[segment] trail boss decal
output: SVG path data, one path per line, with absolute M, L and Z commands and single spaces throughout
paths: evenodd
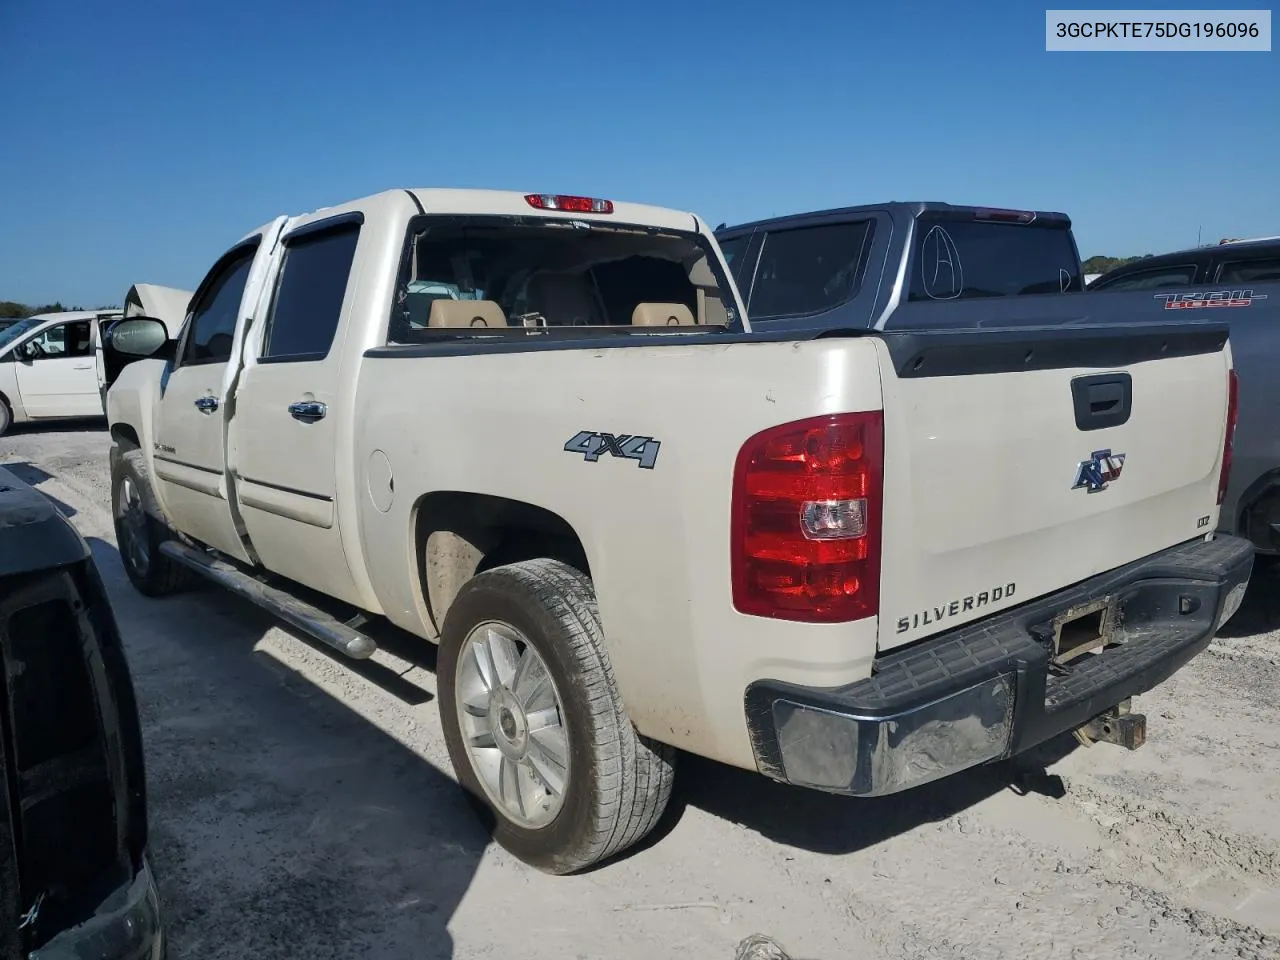
M 1016 591 L 1016 583 L 1009 583 L 931 608 L 897 620 L 896 632 L 900 634 L 924 626 L 932 626 L 940 623 L 944 620 L 982 607 L 990 603 L 994 604 L 1013 597 Z
M 586 462 L 597 462 L 601 456 L 607 454 L 619 458 L 636 460 L 640 469 L 653 469 L 662 443 L 649 436 L 615 435 L 608 433 L 580 431 L 565 444 L 563 448 L 566 452 L 582 454 Z
M 1109 483 L 1116 480 L 1120 477 L 1126 457 L 1124 453 L 1113 454 L 1109 448 L 1092 453 L 1090 458 L 1082 461 L 1078 464 L 1072 489 L 1086 488 L 1089 493 L 1095 493 L 1107 489 Z
M 1164 301 L 1163 309 L 1168 310 L 1231 307 L 1250 307 L 1254 301 L 1267 299 L 1267 295 L 1256 295 L 1250 288 L 1240 290 L 1230 290 L 1173 294 L 1169 293 L 1155 294 L 1155 299 Z

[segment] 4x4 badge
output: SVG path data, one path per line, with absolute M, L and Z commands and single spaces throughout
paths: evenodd
M 1107 488 L 1110 483 L 1120 477 L 1126 457 L 1125 453 L 1114 453 L 1108 449 L 1093 452 L 1088 459 L 1081 461 L 1078 465 L 1072 489 L 1086 488 L 1089 493 L 1099 492 Z
M 653 469 L 662 443 L 649 436 L 614 434 L 592 431 L 580 431 L 567 441 L 563 448 L 564 452 L 581 453 L 586 462 L 597 462 L 601 456 L 607 454 L 624 459 L 636 460 L 640 469 Z

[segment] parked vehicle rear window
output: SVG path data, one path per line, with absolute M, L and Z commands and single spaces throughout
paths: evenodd
M 1264 259 L 1257 259 L 1223 263 L 1219 273 L 1219 282 L 1225 284 L 1236 284 L 1266 282 L 1280 282 L 1280 257 Z
M 909 299 L 913 301 L 967 299 L 1075 291 L 1083 289 L 1079 264 L 1069 228 L 953 219 L 923 215 L 917 221 Z
M 524 336 L 526 332 L 579 326 L 590 336 L 652 326 L 729 326 L 736 321 L 733 301 L 725 295 L 724 275 L 705 238 L 697 234 L 649 230 L 626 225 L 589 225 L 533 218 L 423 216 L 412 223 L 389 327 L 390 343 L 429 342 L 432 337 L 475 336 Z
M 1111 279 L 1103 278 L 1091 285 L 1090 290 L 1128 291 L 1137 291 L 1189 285 L 1194 281 L 1197 267 L 1193 264 L 1159 267 L 1128 273 Z
M 337 329 L 360 229 L 358 224 L 346 224 L 333 229 L 288 240 L 267 326 L 262 354 L 264 358 L 320 359 L 328 354 Z
M 747 306 L 748 315 L 753 322 L 823 312 L 837 307 L 853 297 L 859 286 L 873 224 L 868 220 L 771 231 L 765 235 Z

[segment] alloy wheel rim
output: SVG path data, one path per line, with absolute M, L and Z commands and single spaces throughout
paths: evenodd
M 455 677 L 455 700 L 462 740 L 472 767 L 491 804 L 513 822 L 527 829 L 540 829 L 550 824 L 562 810 L 570 771 L 568 733 L 562 701 L 545 661 L 520 630 L 507 623 L 491 621 L 476 625 L 463 641 Z
M 122 555 L 139 575 L 145 576 L 149 570 L 150 560 L 147 546 L 146 531 L 146 516 L 138 490 L 132 478 L 125 476 L 121 481 L 119 501 L 117 515 L 118 546 Z

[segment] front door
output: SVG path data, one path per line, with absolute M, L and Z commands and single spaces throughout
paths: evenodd
M 203 543 L 242 560 L 249 560 L 227 493 L 225 446 L 226 381 L 237 327 L 253 295 L 247 288 L 259 246 L 258 237 L 229 251 L 210 272 L 195 295 L 173 365 L 163 385 L 155 429 L 154 470 L 159 493 L 170 519 L 181 531 Z
M 86 319 L 57 324 L 48 327 L 16 348 L 16 375 L 22 403 L 29 416 L 37 418 L 86 417 L 103 415 L 97 388 L 97 378 L 93 355 L 91 320 Z
M 342 360 L 340 332 L 348 283 L 360 230 L 360 221 L 338 216 L 305 225 L 283 238 L 284 252 L 266 322 L 252 339 L 236 396 L 236 411 L 230 428 L 237 503 L 254 550 L 266 568 L 329 595 L 363 606 L 346 560 L 335 505 L 339 370 Z

